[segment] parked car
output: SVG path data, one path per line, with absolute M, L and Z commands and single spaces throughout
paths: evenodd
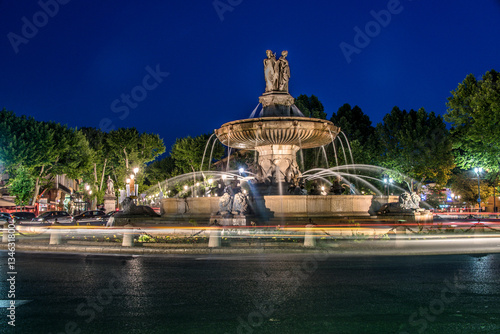
M 36 216 L 33 212 L 29 212 L 19 211 L 20 212 L 15 212 L 11 213 L 12 218 L 14 219 L 16 223 L 21 223 L 28 222 L 32 221 L 33 218 L 36 218 Z
M 0 212 L 0 224 L 4 224 L 2 223 L 5 222 L 10 223 L 12 218 L 12 217 L 10 213 Z
M 42 213 L 37 217 L 32 219 L 32 222 L 36 223 L 47 224 L 53 224 L 57 219 L 57 222 L 62 223 L 71 223 L 72 221 L 72 216 L 68 213 L 65 211 L 47 211 Z
M 82 213 L 73 217 L 73 222 L 77 224 L 78 225 L 105 225 L 105 220 L 106 214 L 104 211 L 98 210 L 88 210 L 90 211 L 85 211 Z

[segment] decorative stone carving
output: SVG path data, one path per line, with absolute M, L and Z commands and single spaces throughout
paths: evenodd
M 259 97 L 259 101 L 262 105 L 263 107 L 267 107 L 273 105 L 280 105 L 289 107 L 293 105 L 294 103 L 294 98 L 288 94 L 279 93 L 275 93 L 268 94 L 270 93 L 265 93 L 265 94 Z
M 234 195 L 232 209 L 233 214 L 243 214 L 248 212 L 248 204 L 246 196 L 242 193 L 241 192 Z
M 231 195 L 227 192 L 225 192 L 221 198 L 220 196 L 219 203 L 219 212 L 218 214 L 222 215 L 230 213 L 232 210 L 232 199 Z
M 267 55 L 267 59 L 264 60 L 264 72 L 266 84 L 265 92 L 269 92 L 275 90 L 277 90 L 278 86 L 277 82 L 278 78 L 278 74 L 276 71 L 276 64 L 277 62 L 275 54 L 270 50 L 265 51 Z
M 264 61 L 264 72 L 266 84 L 265 92 L 274 92 L 276 91 L 288 93 L 288 84 L 290 77 L 290 70 L 288 61 L 286 58 L 289 52 L 285 51 L 282 51 L 281 56 L 277 61 L 276 56 L 271 50 L 266 50 L 267 57 Z
M 108 176 L 107 184 L 107 188 L 105 194 L 107 195 L 111 195 L 115 196 L 114 183 L 112 179 Z
M 421 211 L 424 210 L 419 207 L 420 200 L 420 196 L 416 193 L 412 193 L 404 192 L 399 197 L 398 202 L 390 203 L 385 204 L 378 212 L 378 214 L 397 213 L 409 213 L 417 211 Z
M 122 203 L 123 209 L 123 213 L 117 213 L 116 215 L 117 217 L 124 216 L 131 216 L 129 215 L 138 216 L 142 216 L 155 217 L 159 216 L 151 207 L 147 206 L 137 206 L 130 197 L 126 197 Z
M 420 208 L 419 204 L 420 202 L 420 197 L 418 194 L 405 192 L 399 196 L 399 204 L 402 209 L 410 209 L 415 210 Z
M 282 55 L 279 59 L 277 63 L 278 73 L 279 73 L 278 82 L 278 90 L 281 91 L 289 93 L 288 92 L 288 84 L 290 77 L 290 70 L 288 61 L 286 59 L 288 52 L 286 51 L 282 51 Z
M 309 118 L 293 111 L 294 105 L 294 99 L 288 92 L 290 76 L 290 67 L 287 59 L 288 51 L 283 51 L 280 58 L 276 61 L 276 55 L 270 50 L 266 50 L 267 58 L 263 60 L 266 85 L 264 94 L 258 98 L 263 107 L 258 118 L 252 118 L 230 122 L 222 125 L 215 133 L 222 144 L 233 148 L 254 150 L 258 152 L 258 166 L 254 167 L 255 180 L 261 194 L 281 194 L 286 192 L 286 186 L 299 186 L 302 177 L 296 160 L 297 152 L 301 149 L 320 147 L 331 143 L 341 130 L 331 122 L 314 118 Z

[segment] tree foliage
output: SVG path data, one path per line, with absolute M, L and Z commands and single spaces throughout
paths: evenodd
M 343 133 L 339 135 L 339 140 L 344 140 L 343 134 L 348 139 L 355 163 L 368 164 L 375 164 L 380 154 L 379 144 L 375 128 L 370 120 L 368 115 L 364 114 L 360 107 L 356 106 L 352 108 L 349 104 L 345 104 L 338 109 L 337 113 L 334 113 L 330 119 L 335 125 L 339 127 Z M 351 163 L 349 159 L 347 163 Z
M 500 74 L 493 69 L 483 75 L 482 80 L 478 80 L 470 73 L 458 87 L 451 92 L 452 96 L 448 98 L 448 108 L 447 113 L 444 117 L 446 121 L 451 123 L 452 127 L 451 132 L 453 140 L 453 146 L 457 164 L 461 169 L 469 169 L 480 166 L 495 172 L 500 170 L 500 120 Z
M 295 104 L 299 110 L 303 113 L 305 117 L 317 118 L 322 119 L 326 119 L 327 115 L 324 111 L 324 106 L 314 94 L 309 97 L 306 95 L 299 95 L 295 100 Z
M 15 176 L 14 174 L 9 181 L 10 189 L 10 194 L 16 197 L 15 201 L 16 205 L 24 206 L 29 204 L 31 197 L 32 199 L 35 184 L 33 176 L 31 172 L 23 165 L 21 165 L 17 168 Z
M 200 171 L 202 162 L 207 144 L 210 134 L 204 134 L 193 138 L 189 136 L 184 138 L 178 138 L 171 148 L 170 156 L 175 160 L 175 165 L 181 174 Z M 223 156 L 224 148 L 220 143 L 216 143 L 212 155 L 212 159 L 218 160 Z M 210 154 L 211 147 L 208 147 L 206 151 L 206 155 L 204 163 L 207 167 Z
M 471 171 L 462 171 L 464 170 L 454 173 L 450 180 L 450 189 L 461 196 L 461 201 L 474 206 L 478 204 L 479 190 L 481 196 L 482 202 L 486 202 L 490 197 L 493 193 L 493 187 L 485 179 L 480 179 L 479 186 L 478 190 L 478 181 L 477 176 Z
M 104 181 L 108 175 L 116 182 L 117 188 L 124 185 L 126 177 L 131 174 L 133 168 L 138 167 L 142 170 L 148 162 L 152 161 L 166 150 L 162 141 L 157 134 L 139 133 L 135 128 L 125 129 L 120 129 L 105 133 L 100 130 L 91 128 L 73 129 L 55 122 L 46 122 L 36 121 L 33 117 L 17 116 L 12 112 L 4 109 L 0 113 L 0 162 L 10 175 L 20 175 L 19 181 L 14 177 L 16 184 L 14 188 L 18 187 L 18 182 L 31 178 L 34 182 L 33 196 L 35 201 L 42 187 L 51 185 L 51 181 L 55 176 L 64 174 L 73 179 L 82 179 L 91 185 L 94 194 L 101 197 L 104 193 Z M 139 173 L 137 182 L 142 182 L 142 174 Z M 29 183 L 24 182 L 23 187 Z
M 149 186 L 154 185 L 167 179 L 180 174 L 176 166 L 175 161 L 171 156 L 167 156 L 162 159 L 153 161 L 146 167 L 145 172 L 145 184 Z
M 394 107 L 391 112 L 384 117 L 383 122 L 377 125 L 377 131 L 382 149 L 381 164 L 385 167 L 395 170 L 403 175 L 419 181 L 433 181 L 444 186 L 449 178 L 454 167 L 454 161 L 451 149 L 452 148 L 449 134 L 445 124 L 440 116 L 436 116 L 434 112 L 428 113 L 422 108 L 417 111 L 413 110 L 407 111 Z M 405 178 L 399 175 L 390 175 L 400 182 Z
M 18 117 L 13 112 L 4 110 L 0 111 L 0 159 L 9 173 L 15 175 L 18 168 L 22 165 L 30 173 L 35 180 L 34 201 L 38 195 L 42 179 L 50 181 L 50 176 L 65 174 L 71 177 L 77 177 L 89 166 L 91 156 L 87 141 L 84 136 L 75 129 L 53 122 L 40 122 L 31 117 L 22 116 Z
M 91 167 L 83 174 L 85 182 L 91 184 L 93 189 L 97 194 L 99 198 L 103 196 L 105 191 L 106 179 L 109 177 L 115 181 L 115 189 L 124 188 L 126 179 L 132 174 L 134 168 L 139 168 L 139 172 L 136 176 L 136 181 L 141 190 L 144 181 L 146 165 L 165 152 L 165 147 L 162 140 L 157 134 L 143 133 L 139 133 L 137 129 L 133 128 L 121 128 L 105 133 L 99 129 L 91 128 L 83 128 L 82 131 L 85 135 L 93 152 L 93 162 Z

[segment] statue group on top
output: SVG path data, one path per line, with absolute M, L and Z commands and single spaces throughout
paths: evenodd
M 267 57 L 264 61 L 264 70 L 266 85 L 265 92 L 279 91 L 288 93 L 288 84 L 290 77 L 290 70 L 288 61 L 286 58 L 288 54 L 288 51 L 282 51 L 281 56 L 277 61 L 276 54 L 270 50 L 266 50 Z

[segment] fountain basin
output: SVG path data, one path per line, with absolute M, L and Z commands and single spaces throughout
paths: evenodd
M 255 150 L 259 147 L 265 146 L 276 145 L 296 146 L 297 150 L 322 146 L 331 142 L 341 130 L 332 123 L 331 121 L 319 119 L 302 117 L 260 117 L 262 118 L 247 119 L 234 121 L 223 124 L 220 128 L 215 130 L 216 135 L 222 144 L 234 148 Z
M 306 195 L 285 195 L 281 196 L 265 196 L 252 198 L 250 201 L 250 206 L 257 209 L 260 203 L 264 207 L 273 215 L 269 217 L 254 217 L 256 221 L 264 222 L 269 220 L 270 218 L 289 219 L 298 223 L 306 223 L 308 218 L 322 218 L 327 219 L 345 217 L 367 217 L 387 202 L 388 197 L 378 197 L 370 195 L 340 195 L 336 196 Z M 198 198 L 165 198 L 161 200 L 161 215 L 165 218 L 184 220 L 194 219 L 201 222 L 209 220 L 211 215 L 219 210 L 219 197 L 202 197 Z

